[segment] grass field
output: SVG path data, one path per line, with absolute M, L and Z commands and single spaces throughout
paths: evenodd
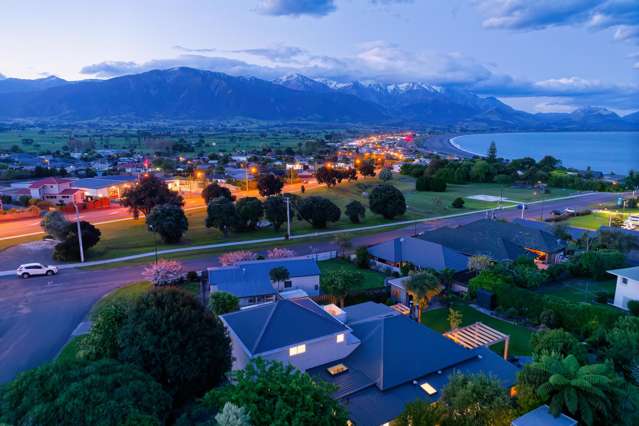
M 570 218 L 566 223 L 571 226 L 587 229 L 596 230 L 603 226 L 609 226 L 611 216 L 618 214 L 622 215 L 624 219 L 631 214 L 639 214 L 639 209 L 626 209 L 624 213 L 615 211 L 607 212 L 595 212 L 589 215 Z
M 560 297 L 572 302 L 578 303 L 580 302 L 593 303 L 597 292 L 601 292 L 614 293 L 616 282 L 615 280 L 598 281 L 586 279 L 577 278 L 572 279 L 556 284 L 544 286 L 537 290 L 540 293 Z M 607 305 L 596 304 L 599 306 L 605 306 Z M 612 307 L 610 309 L 617 309 Z
M 453 308 L 460 311 L 462 315 L 462 326 L 470 325 L 476 322 L 481 322 L 510 336 L 510 345 L 509 352 L 513 355 L 529 355 L 531 352 L 530 340 L 532 332 L 524 327 L 509 323 L 486 315 L 466 305 L 458 305 Z M 442 332 L 449 331 L 450 327 L 448 321 L 448 309 L 441 308 L 439 309 L 427 310 L 423 315 L 422 322 L 427 326 L 437 331 Z M 490 348 L 498 354 L 503 354 L 503 343 L 499 343 Z
M 322 261 L 318 263 L 320 270 L 322 274 L 332 271 L 343 269 L 360 272 L 365 278 L 361 287 L 352 289 L 356 292 L 363 290 L 379 288 L 384 286 L 384 282 L 385 276 L 378 272 L 371 270 L 365 270 L 357 268 L 353 263 L 343 259 L 334 259 L 326 261 Z

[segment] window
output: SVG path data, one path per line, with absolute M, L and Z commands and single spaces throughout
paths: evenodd
M 438 392 L 437 391 L 437 390 L 427 382 L 425 382 L 420 385 L 420 387 L 430 396 L 431 396 Z
M 336 341 L 337 343 L 341 343 L 344 342 L 345 338 L 344 332 L 336 335 Z
M 302 354 L 306 352 L 306 345 L 304 344 L 296 346 L 294 346 L 289 348 L 289 356 L 296 356 Z
M 292 285 L 292 281 L 290 280 L 285 280 L 284 283 L 284 288 L 290 288 Z
M 621 284 L 627 285 L 628 283 L 628 279 L 626 277 L 622 277 L 621 282 L 623 283 Z
M 335 376 L 344 372 L 348 371 L 348 367 L 341 363 L 328 368 L 327 367 L 327 371 L 331 376 Z

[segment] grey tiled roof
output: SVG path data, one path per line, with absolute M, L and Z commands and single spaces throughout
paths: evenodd
M 409 262 L 421 268 L 431 268 L 439 271 L 445 268 L 449 268 L 458 271 L 466 270 L 469 257 L 453 249 L 437 243 L 418 238 L 408 237 L 403 237 L 390 240 L 371 246 L 368 250 L 370 255 L 391 262 Z

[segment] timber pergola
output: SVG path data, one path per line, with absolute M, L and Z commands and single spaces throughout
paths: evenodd
M 492 328 L 480 322 L 476 322 L 476 323 L 463 327 L 455 329 L 445 333 L 443 335 L 468 349 L 474 349 L 480 347 L 487 347 L 501 342 L 505 342 L 503 357 L 507 360 L 508 358 L 509 344 L 510 336 Z

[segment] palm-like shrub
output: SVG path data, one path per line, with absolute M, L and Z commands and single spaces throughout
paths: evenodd
M 432 298 L 441 292 L 441 287 L 440 280 L 433 274 L 429 272 L 423 272 L 410 277 L 406 285 L 407 292 L 412 296 L 414 301 L 418 306 L 418 320 L 421 324 L 422 316 L 422 311 L 426 309 Z

